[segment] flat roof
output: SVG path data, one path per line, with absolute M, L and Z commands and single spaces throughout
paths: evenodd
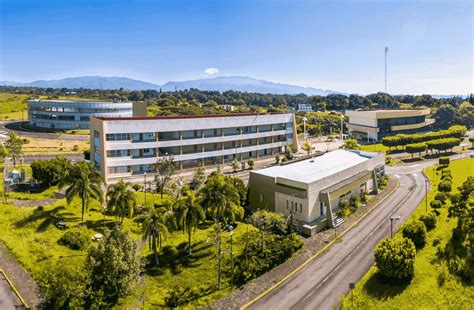
M 361 163 L 369 160 L 380 153 L 350 150 L 344 150 L 340 149 L 326 153 L 320 156 L 285 165 L 272 167 L 252 172 L 277 178 L 278 177 L 305 183 L 311 183 L 337 173 Z
M 292 113 L 233 113 L 229 113 L 225 114 L 211 114 L 189 115 L 184 115 L 162 116 L 138 117 L 94 117 L 100 120 L 109 121 L 116 121 L 137 120 L 159 120 L 182 119 L 206 118 L 238 117 L 249 116 L 277 115 L 290 114 Z

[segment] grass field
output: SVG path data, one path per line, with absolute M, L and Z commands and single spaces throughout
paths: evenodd
M 89 145 L 88 141 L 76 140 L 55 140 L 45 139 L 31 138 L 27 138 L 29 142 L 23 145 L 23 150 L 24 154 L 52 154 L 73 153 L 82 153 L 84 150 L 89 149 Z
M 27 111 L 27 100 L 29 97 L 28 95 L 4 93 L 0 93 L 0 120 L 20 120 L 28 118 Z
M 383 152 L 387 153 L 389 150 L 389 148 L 385 146 L 384 146 L 380 143 L 375 144 L 361 145 L 361 149 L 364 151 L 375 152 Z
M 435 239 L 440 239 L 440 246 L 444 247 L 450 238 L 452 230 L 456 225 L 456 221 L 447 217 L 447 207 L 443 207 L 441 211 L 436 228 L 428 233 L 426 246 L 418 252 L 415 264 L 415 275 L 409 284 L 402 285 L 388 284 L 381 281 L 377 276 L 377 270 L 375 266 L 359 281 L 352 293 L 342 298 L 343 304 L 343 309 L 415 309 L 474 309 L 474 291 L 472 287 L 464 286 L 459 279 L 448 273 L 445 262 L 438 260 L 436 256 L 437 247 L 432 245 Z M 469 158 L 451 162 L 450 167 L 453 178 L 453 189 L 457 189 L 469 176 L 474 176 L 474 159 Z M 440 172 L 430 167 L 424 170 L 433 185 L 428 195 L 428 203 L 433 199 L 440 179 Z M 425 213 L 425 202 L 423 201 L 418 207 L 411 218 L 416 218 Z M 446 271 L 447 277 L 444 286 L 439 286 L 437 280 L 439 273 Z M 401 239 L 401 232 L 395 236 Z
M 54 203 L 41 209 L 36 208 L 19 208 L 7 203 L 0 203 L 0 237 L 27 271 L 38 281 L 41 277 L 41 272 L 51 265 L 66 264 L 81 266 L 84 262 L 86 251 L 75 251 L 57 243 L 65 231 L 55 227 L 55 223 L 63 219 L 71 228 L 81 224 L 81 214 L 80 201 L 76 199 L 68 207 L 64 198 Z M 203 295 L 188 306 L 192 308 L 209 303 L 233 289 L 229 283 L 229 275 L 225 274 L 222 279 L 222 289 L 217 291 L 216 251 L 209 236 L 211 228 L 208 224 L 196 230 L 192 237 L 193 245 L 193 253 L 190 257 L 180 250 L 187 241 L 187 236 L 180 231 L 169 234 L 166 238 L 160 255 L 161 267 L 155 267 L 148 265 L 145 277 L 145 286 L 137 288 L 138 292 L 146 291 L 145 308 L 165 307 L 164 299 L 170 291 L 178 287 L 192 287 L 201 288 Z M 109 216 L 104 217 L 97 202 L 92 202 L 85 219 L 85 224 L 90 232 L 91 237 L 97 232 L 103 232 L 103 228 L 112 224 L 117 220 L 113 217 Z M 241 223 L 236 227 L 233 239 L 233 250 L 234 256 L 238 255 L 242 248 L 239 237 L 248 229 L 256 229 L 249 225 Z M 129 308 L 140 308 L 142 296 L 136 292 L 131 296 L 124 299 L 118 307 Z M 125 229 L 129 230 L 137 240 L 141 239 L 140 227 L 130 219 L 125 219 L 124 224 Z M 223 258 L 223 270 L 227 270 L 229 263 L 229 234 L 224 232 Z M 160 195 L 147 193 L 147 205 L 160 201 Z M 152 254 L 146 244 L 142 249 L 144 257 Z M 142 204 L 145 196 L 141 192 L 137 194 L 138 203 Z

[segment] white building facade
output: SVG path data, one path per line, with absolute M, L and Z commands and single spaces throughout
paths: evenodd
M 298 112 L 312 112 L 313 110 L 312 106 L 309 104 L 298 104 Z
M 66 130 L 69 129 L 89 129 L 90 126 L 89 121 L 90 117 L 119 117 L 146 116 L 146 108 L 145 103 L 120 102 L 85 101 L 80 100 L 28 100 L 28 115 L 29 121 L 32 126 L 50 129 Z M 141 109 L 141 113 L 135 113 Z
M 131 181 L 138 180 L 143 181 L 143 173 L 154 174 L 156 169 L 155 165 L 160 158 L 173 155 L 177 169 L 190 169 L 200 166 L 224 164 L 237 160 L 255 159 L 283 152 L 288 144 L 295 152 L 297 149 L 295 119 L 293 114 L 238 114 L 216 115 L 176 116 L 165 117 L 97 118 L 91 118 L 91 159 L 95 167 L 100 170 L 107 183 L 113 183 L 124 177 Z
M 311 235 L 324 228 L 337 226 L 341 221 L 336 214 L 338 209 L 339 203 L 342 199 L 349 199 L 351 195 L 358 195 L 361 191 L 378 192 L 378 181 L 384 173 L 385 157 L 383 153 L 366 152 L 349 150 L 336 150 L 317 157 L 287 164 L 250 172 L 249 183 L 250 191 L 249 195 L 250 207 L 254 209 L 267 209 L 288 216 L 291 212 L 302 225 L 302 232 L 307 235 Z

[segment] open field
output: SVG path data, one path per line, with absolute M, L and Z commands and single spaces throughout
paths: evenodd
M 439 210 L 441 211 L 436 228 L 428 233 L 426 246 L 418 252 L 415 264 L 415 275 L 410 284 L 388 284 L 380 280 L 376 273 L 378 269 L 374 266 L 357 284 L 353 292 L 346 297 L 342 297 L 344 309 L 413 309 L 413 307 L 427 309 L 464 309 L 473 308 L 474 290 L 470 287 L 463 285 L 459 279 L 447 272 L 446 262 L 438 260 L 436 255 L 437 247 L 432 245 L 435 239 L 441 240 L 439 245 L 443 248 L 451 237 L 452 230 L 456 225 L 456 221 L 447 217 L 447 206 Z M 474 175 L 474 159 L 467 158 L 451 162 L 450 167 L 453 178 L 453 192 L 469 177 Z M 435 168 L 431 167 L 424 170 L 432 185 L 431 190 L 428 194 L 428 213 L 432 210 L 429 203 L 434 197 L 441 175 Z M 425 202 L 422 202 L 411 217 L 416 218 L 425 213 Z M 438 275 L 444 271 L 448 274 L 444 286 L 438 286 Z M 401 231 L 394 237 L 401 238 Z
M 28 95 L 18 94 L 0 93 L 0 120 L 20 120 L 28 118 L 27 111 L 27 100 L 29 97 Z
M 56 140 L 33 138 L 28 138 L 28 143 L 23 145 L 23 150 L 24 154 L 56 154 L 58 155 L 66 153 L 70 154 L 73 153 L 81 153 L 90 147 L 88 141 L 74 140 Z
M 374 152 L 383 152 L 387 153 L 389 150 L 389 148 L 385 146 L 380 143 L 377 143 L 375 144 L 361 145 L 361 150 L 365 151 Z

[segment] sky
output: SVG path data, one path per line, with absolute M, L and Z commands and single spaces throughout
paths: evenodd
M 394 94 L 467 94 L 474 90 L 473 63 L 474 40 L 473 31 L 473 2 L 469 0 L 429 0 L 424 1 L 362 0 L 305 1 L 301 0 L 214 0 L 125 1 L 119 0 L 0 0 L 0 80 L 27 82 L 40 79 L 55 79 L 85 75 L 122 76 L 159 84 L 166 82 L 223 76 L 245 76 L 272 81 L 352 93 L 366 94 L 384 90 L 384 47 L 388 45 L 388 92 Z

